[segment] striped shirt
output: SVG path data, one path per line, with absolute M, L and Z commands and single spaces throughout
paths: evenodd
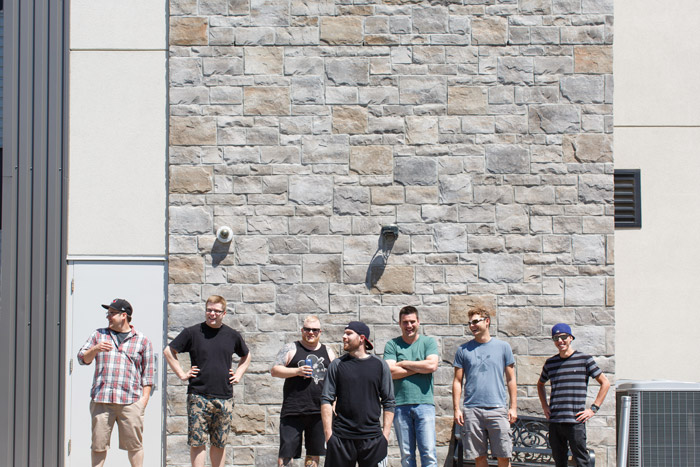
M 543 384 L 550 380 L 552 386 L 549 405 L 551 413 L 549 421 L 561 423 L 578 423 L 575 414 L 584 410 L 586 406 L 587 387 L 589 377 L 594 378 L 598 377 L 602 372 L 592 357 L 575 350 L 572 355 L 567 358 L 561 358 L 558 354 L 546 360 L 539 381 Z
M 154 357 L 151 341 L 132 327 L 129 333 L 120 345 L 110 332 L 109 328 L 102 328 L 95 331 L 81 348 L 77 356 L 78 362 L 83 365 L 87 364 L 84 360 L 85 353 L 99 342 L 104 341 L 110 342 L 113 347 L 109 352 L 98 352 L 95 357 L 95 370 L 91 395 L 92 400 L 99 403 L 111 403 L 124 405 L 134 403 L 141 398 L 144 386 L 154 386 Z

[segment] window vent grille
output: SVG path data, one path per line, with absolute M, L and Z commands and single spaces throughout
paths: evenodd
M 636 170 L 615 170 L 614 175 L 614 207 L 615 227 L 617 228 L 624 227 L 641 228 L 641 201 L 640 170 Z

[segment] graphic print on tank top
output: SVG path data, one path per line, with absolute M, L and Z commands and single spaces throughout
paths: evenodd
M 313 354 L 309 354 L 307 358 L 312 361 L 312 377 L 315 384 L 319 384 L 319 381 L 323 381 L 325 378 L 327 369 L 323 364 L 325 357 L 319 357 Z M 298 366 L 301 367 L 306 365 L 305 360 L 298 360 Z

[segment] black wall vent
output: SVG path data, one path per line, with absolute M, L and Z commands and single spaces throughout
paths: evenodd
M 632 170 L 615 170 L 614 175 L 614 206 L 615 228 L 641 228 L 642 224 L 640 169 Z

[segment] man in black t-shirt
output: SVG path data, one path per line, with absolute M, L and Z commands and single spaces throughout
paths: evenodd
M 320 412 L 320 398 L 328 366 L 336 358 L 334 351 L 320 343 L 321 324 L 318 317 L 311 315 L 305 318 L 301 332 L 301 340 L 286 344 L 280 351 L 271 370 L 272 376 L 285 379 L 283 391 L 283 402 L 280 417 L 280 443 L 278 467 L 292 466 L 292 458 L 301 458 L 302 434 L 305 439 L 306 453 L 304 467 L 318 467 L 320 456 L 326 454 L 323 427 Z
M 321 399 L 321 411 L 325 436 L 327 445 L 326 465 L 334 467 L 354 467 L 358 462 L 361 467 L 385 467 L 387 463 L 387 449 L 394 413 L 395 402 L 391 372 L 386 361 L 367 352 L 374 347 L 369 339 L 370 331 L 367 325 L 358 321 L 351 321 L 346 328 L 343 337 L 343 348 L 348 353 L 333 361 L 328 369 Z M 335 401 L 335 417 L 332 405 Z
M 223 324 L 223 319 L 226 313 L 226 299 L 217 295 L 212 295 L 206 301 L 205 322 L 184 329 L 164 350 L 164 355 L 174 373 L 183 381 L 188 381 L 187 411 L 188 415 L 188 442 L 193 467 L 204 467 L 206 454 L 207 439 L 210 444 L 210 458 L 212 467 L 225 467 L 225 450 L 231 425 L 233 405 L 233 384 L 239 383 L 250 363 L 250 353 L 240 333 Z M 177 353 L 190 352 L 191 369 L 185 373 L 177 358 Z M 241 357 L 236 371 L 231 368 L 233 353 Z

